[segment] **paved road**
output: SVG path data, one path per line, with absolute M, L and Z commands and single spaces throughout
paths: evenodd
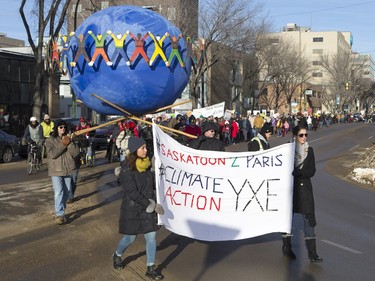
M 279 280 L 334 281 L 357 280 L 366 281 L 374 280 L 375 270 L 373 264 L 375 249 L 375 222 L 374 191 L 344 179 L 348 165 L 357 152 L 373 146 L 375 126 L 371 124 L 346 124 L 332 126 L 310 134 L 309 141 L 315 150 L 318 173 L 313 180 L 317 213 L 318 252 L 324 259 L 323 263 L 317 265 L 309 263 L 303 242 L 302 223 L 297 218 L 293 226 L 295 235 L 293 239 L 297 260 L 290 261 L 282 257 L 279 234 L 271 234 L 251 239 L 229 242 L 202 242 L 172 234 L 163 228 L 158 233 L 158 245 L 157 262 L 167 280 L 192 280 L 196 281 L 217 280 Z M 78 201 L 68 206 L 69 224 L 57 227 L 53 221 L 53 195 L 45 167 L 38 175 L 26 176 L 26 164 L 22 161 L 0 165 L 1 178 L 0 183 L 0 280 L 148 280 L 144 275 L 145 254 L 143 237 L 139 237 L 129 250 L 125 259 L 126 267 L 121 271 L 113 270 L 111 256 L 121 236 L 117 232 L 117 224 L 121 191 L 112 172 L 117 163 L 107 164 L 101 153 L 96 168 L 82 168 L 80 175 L 81 179 L 77 191 Z M 242 143 L 226 148 L 232 151 L 245 151 L 246 144 Z M 287 142 L 287 138 L 272 138 L 272 146 Z

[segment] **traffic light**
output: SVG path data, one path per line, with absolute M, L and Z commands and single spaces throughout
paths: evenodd
M 349 90 L 349 82 L 346 82 L 345 85 L 346 92 L 347 91 Z

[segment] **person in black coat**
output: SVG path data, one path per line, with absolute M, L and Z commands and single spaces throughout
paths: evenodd
M 295 148 L 295 159 L 293 175 L 294 179 L 293 190 L 293 212 L 302 214 L 304 222 L 305 241 L 308 251 L 308 256 L 311 262 L 319 263 L 323 261 L 323 259 L 319 257 L 316 251 L 316 238 L 314 229 L 316 225 L 315 210 L 313 192 L 311 179 L 315 174 L 316 170 L 315 165 L 315 160 L 313 148 L 308 145 L 307 138 L 308 134 L 307 131 L 307 127 L 297 126 L 293 130 L 294 140 L 296 145 Z M 296 256 L 291 249 L 291 234 L 284 233 L 282 234 L 283 242 L 283 246 L 282 250 L 284 255 L 295 260 Z
M 163 276 L 159 273 L 155 271 L 156 243 L 156 231 L 160 228 L 157 224 L 157 214 L 165 214 L 162 206 L 156 203 L 154 175 L 150 170 L 151 162 L 147 156 L 147 151 L 145 139 L 133 137 L 129 137 L 128 146 L 129 155 L 125 159 L 124 166 L 120 174 L 120 181 L 124 191 L 121 206 L 119 222 L 119 233 L 125 234 L 119 242 L 116 250 L 113 256 L 113 265 L 115 269 L 122 269 L 122 255 L 127 248 L 135 241 L 137 234 L 144 234 L 146 242 L 147 270 L 145 275 L 152 279 L 157 280 L 162 280 Z
M 225 151 L 225 147 L 223 142 L 216 137 L 216 135 L 218 132 L 219 128 L 218 124 L 211 121 L 207 121 L 202 124 L 202 135 L 195 139 L 190 142 L 189 147 L 196 149 L 203 150 L 221 151 Z
M 252 139 L 248 144 L 248 151 L 257 151 L 266 150 L 270 148 L 269 139 L 271 138 L 272 132 L 273 131 L 272 126 L 268 123 L 264 123 L 257 136 Z

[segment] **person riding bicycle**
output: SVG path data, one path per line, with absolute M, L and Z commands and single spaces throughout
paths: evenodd
M 94 151 L 92 146 L 92 142 L 90 139 L 90 133 L 88 132 L 85 134 L 81 135 L 82 137 L 79 136 L 76 138 L 80 147 L 86 150 L 86 158 L 87 162 L 90 166 L 94 165 L 95 157 Z M 81 130 L 91 128 L 91 126 L 87 121 L 85 117 L 80 117 L 80 123 L 77 125 L 75 130 L 76 132 Z
M 38 123 L 37 119 L 34 116 L 30 118 L 30 123 L 26 128 L 24 134 L 22 138 L 22 145 L 28 145 L 28 155 L 30 151 L 30 143 L 32 142 L 36 143 L 41 153 L 41 149 L 44 142 L 43 130 L 42 126 Z

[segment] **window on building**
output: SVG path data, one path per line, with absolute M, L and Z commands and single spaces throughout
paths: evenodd
M 313 63 L 311 64 L 316 65 L 322 65 L 322 61 L 313 61 Z
M 15 81 L 19 82 L 20 80 L 20 62 L 17 60 L 11 60 L 10 72 L 11 74 L 11 81 Z
M 313 49 L 313 54 L 323 54 L 323 49 Z
M 176 8 L 172 7 L 168 7 L 167 12 L 167 16 L 168 20 L 172 20 L 170 21 L 176 20 Z
M 72 7 L 72 11 L 74 14 L 77 6 L 77 11 L 78 13 L 82 12 L 82 6 L 80 3 L 78 6 L 75 4 L 73 4 Z
M 268 41 L 269 44 L 272 45 L 278 45 L 279 43 L 279 39 L 277 38 L 270 38 Z
M 313 72 L 312 77 L 323 77 L 323 76 L 322 72 Z
M 10 78 L 10 61 L 7 59 L 0 59 L 0 80 L 4 80 L 8 81 Z
M 313 40 L 313 42 L 323 42 L 323 37 L 314 37 Z
M 101 9 L 104 9 L 109 7 L 109 1 L 101 1 Z

